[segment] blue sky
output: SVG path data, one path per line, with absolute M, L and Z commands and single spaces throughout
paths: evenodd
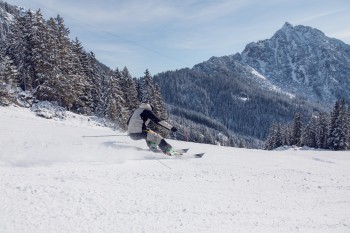
M 314 27 L 324 32 L 327 36 L 337 38 L 350 45 L 350 0 L 266 0 L 262 1 L 254 0 L 7 0 L 9 4 L 16 5 L 33 10 L 41 9 L 45 18 L 54 17 L 59 14 L 64 18 L 66 26 L 70 29 L 70 35 L 72 39 L 78 37 L 87 51 L 93 51 L 101 62 L 113 69 L 127 66 L 133 76 L 138 77 L 143 76 L 144 70 L 149 69 L 152 75 L 164 71 L 189 67 L 209 59 L 212 56 L 223 56 L 242 52 L 246 44 L 269 38 L 288 21 L 293 25 L 302 25 Z

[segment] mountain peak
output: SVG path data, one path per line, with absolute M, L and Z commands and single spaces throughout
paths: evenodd
M 350 96 L 346 88 L 350 86 L 349 73 L 350 75 L 350 53 L 346 53 L 350 50 L 350 46 L 338 40 L 329 38 L 322 32 L 318 29 L 301 25 L 293 26 L 287 21 L 282 28 L 276 32 L 272 38 L 247 45 L 244 51 L 242 52 L 243 62 L 247 65 L 251 66 L 275 85 L 282 88 L 286 91 L 301 96 L 307 96 L 308 100 L 315 101 L 324 102 L 329 105 L 333 104 L 340 95 L 349 100 Z
M 282 28 L 283 29 L 288 29 L 293 28 L 293 25 L 288 22 L 285 22 L 285 23 Z

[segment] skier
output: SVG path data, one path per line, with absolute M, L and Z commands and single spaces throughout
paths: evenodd
M 151 119 L 155 123 L 173 132 L 177 132 L 177 129 L 165 121 L 160 119 L 153 111 L 153 106 L 147 103 L 142 103 L 138 109 L 136 109 L 129 119 L 127 123 L 128 127 L 128 135 L 134 140 L 145 139 L 148 147 L 153 151 L 156 151 L 158 146 L 162 151 L 163 153 L 171 156 L 179 154 L 173 150 L 172 146 L 165 141 L 163 137 L 148 128 L 147 126 Z

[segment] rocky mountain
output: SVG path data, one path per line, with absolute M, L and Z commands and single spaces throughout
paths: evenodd
M 253 68 L 268 79 L 269 81 L 283 90 L 306 97 L 310 101 L 325 103 L 329 106 L 334 104 L 337 99 L 342 98 L 350 101 L 350 46 L 339 40 L 327 37 L 324 33 L 316 29 L 305 26 L 293 26 L 286 22 L 285 25 L 273 35 L 270 39 L 248 44 L 242 53 L 238 57 L 240 62 Z
M 305 117 L 315 112 L 323 111 L 327 112 L 337 99 L 344 98 L 346 102 L 350 100 L 350 46 L 337 39 L 330 38 L 317 29 L 305 26 L 293 26 L 287 22 L 285 25 L 269 39 L 248 44 L 243 52 L 228 56 L 210 58 L 209 60 L 196 65 L 191 69 L 183 69 L 161 73 L 155 76 L 155 80 L 160 84 L 165 101 L 171 106 L 179 107 L 183 112 L 190 111 L 196 111 L 224 125 L 229 132 L 262 140 L 266 137 L 267 130 L 273 122 L 288 122 L 296 112 L 301 112 Z M 179 110 L 174 114 L 179 116 Z

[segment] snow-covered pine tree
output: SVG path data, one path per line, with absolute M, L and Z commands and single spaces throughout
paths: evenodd
M 348 121 L 347 122 L 348 136 L 347 143 L 348 141 L 348 148 L 346 149 L 350 150 L 350 106 L 348 106 L 347 117 Z
M 318 127 L 318 121 L 317 116 L 311 116 L 308 123 L 304 129 L 302 133 L 302 145 L 304 145 L 313 148 L 317 148 L 318 144 L 318 131 L 317 133 Z
M 53 66 L 50 68 L 54 70 L 52 71 L 54 75 L 58 73 L 58 63 L 59 59 L 58 54 L 58 49 L 57 34 L 57 26 L 56 21 L 55 19 L 51 17 L 46 23 L 47 25 L 47 42 L 46 40 L 47 46 L 50 50 L 50 55 L 51 56 L 47 57 L 49 64 L 50 64 Z
M 138 98 L 141 102 L 146 103 L 151 103 L 152 99 L 154 96 L 154 91 L 153 80 L 151 75 L 148 69 L 147 68 L 144 74 L 146 74 L 145 75 L 139 79 L 139 84 L 140 82 L 139 89 Z
M 93 113 L 95 107 L 93 98 L 94 90 L 92 78 L 93 77 L 92 70 L 90 62 L 89 55 L 84 49 L 81 44 L 77 37 L 72 43 L 72 51 L 74 55 L 73 67 L 77 74 L 83 77 L 82 84 L 83 88 L 82 95 L 79 96 L 80 100 L 79 102 L 82 106 L 77 106 L 77 112 L 90 115 Z
M 124 67 L 122 71 L 120 73 L 118 69 L 116 69 L 115 74 L 120 83 L 121 87 L 122 95 L 125 101 L 125 110 L 128 111 L 126 114 L 131 116 L 132 111 L 136 109 L 139 105 L 138 94 L 135 81 L 134 80 L 131 76 L 127 67 Z
M 101 89 L 102 89 L 101 85 L 102 73 L 103 73 L 100 69 L 97 63 L 97 61 L 93 52 L 91 52 L 87 55 L 86 68 L 85 66 L 86 70 L 87 73 L 85 74 L 86 80 L 85 90 L 87 98 L 86 103 L 91 109 L 91 111 L 97 115 L 100 115 L 97 108 L 99 103 L 102 101 L 102 93 Z
M 284 137 L 283 128 L 281 124 L 277 124 L 277 130 L 276 135 L 275 148 L 276 148 L 280 147 L 284 145 L 284 140 L 285 142 Z
M 55 19 L 57 27 L 56 36 L 57 40 L 58 60 L 57 64 L 63 75 L 64 74 L 73 74 L 71 73 L 75 71 L 73 69 L 72 56 L 73 56 L 72 47 L 70 42 L 69 35 L 70 32 L 68 28 L 64 25 L 64 20 L 59 14 Z
M 110 120 L 122 129 L 126 129 L 127 116 L 125 112 L 125 107 L 126 103 L 122 96 L 123 95 L 119 81 L 120 81 L 115 75 L 115 73 L 111 73 L 111 75 L 107 77 L 102 77 L 102 86 L 101 84 L 102 92 L 102 96 L 101 100 L 102 100 L 99 104 L 98 111 L 101 117 L 104 117 Z
M 18 67 L 18 82 L 23 91 L 32 90 L 32 79 L 33 75 L 32 68 L 30 64 L 31 56 L 32 58 L 29 43 L 29 33 L 32 21 L 32 14 L 29 10 L 23 15 L 16 14 L 14 19 L 11 23 L 10 30 L 7 35 L 6 39 L 4 43 L 4 53 L 13 61 L 15 66 Z
M 267 150 L 272 150 L 276 148 L 277 133 L 278 129 L 278 125 L 274 123 L 274 125 L 273 123 L 269 129 L 269 132 L 267 138 L 267 140 L 265 142 L 264 149 Z
M 301 146 L 301 140 L 303 124 L 302 125 L 301 115 L 298 111 L 295 115 L 293 123 L 293 126 L 292 145 Z
M 209 144 L 214 144 L 215 141 L 213 135 L 210 133 L 208 128 L 204 127 L 202 129 L 202 140 L 200 140 L 204 143 Z M 242 143 L 240 146 L 242 149 L 243 147 L 243 143 L 244 142 L 240 142 Z
M 160 88 L 158 84 L 155 84 L 154 89 L 154 96 L 152 100 L 152 104 L 155 108 L 154 110 L 156 114 L 161 118 L 159 119 L 167 120 L 168 118 L 167 109 L 166 109 L 164 101 L 162 97 Z M 159 127 L 159 133 L 165 137 L 168 137 L 169 131 L 161 127 Z M 211 141 L 214 142 L 214 140 L 211 135 Z
M 71 42 L 70 46 L 71 50 L 71 70 L 70 72 L 74 71 L 75 74 L 85 77 L 83 76 L 85 75 L 83 66 L 82 61 L 80 56 L 83 51 L 82 45 L 81 44 L 77 37 Z
M 284 142 L 283 144 L 288 146 L 292 146 L 292 138 L 293 132 L 291 124 L 288 124 L 284 129 Z
M 12 60 L 7 56 L 3 55 L 3 51 L 1 51 L 0 54 L 0 105 L 4 105 L 6 106 L 14 102 L 15 102 L 15 92 L 17 85 L 17 77 L 18 73 L 17 69 L 13 64 Z
M 328 144 L 329 148 L 333 150 L 345 150 L 349 148 L 348 139 L 348 125 L 347 110 L 346 106 L 345 101 L 344 99 L 341 99 L 337 101 L 331 114 L 330 135 L 329 133 Z
M 43 18 L 42 14 L 39 9 L 32 17 L 32 26 L 30 30 L 29 39 L 30 48 L 31 54 L 31 63 L 33 71 L 34 76 L 33 77 L 33 87 L 35 88 L 43 84 L 52 77 L 52 73 L 51 73 L 53 65 L 48 62 L 52 52 L 48 45 L 50 44 L 46 43 L 49 41 L 47 25 Z
M 317 148 L 326 149 L 328 149 L 328 144 L 329 126 L 329 120 L 325 113 L 320 113 L 318 117 L 317 132 Z
M 348 147 L 347 149 L 350 150 L 350 105 L 347 110 L 347 119 L 348 119 L 347 123 L 348 135 L 347 139 Z

